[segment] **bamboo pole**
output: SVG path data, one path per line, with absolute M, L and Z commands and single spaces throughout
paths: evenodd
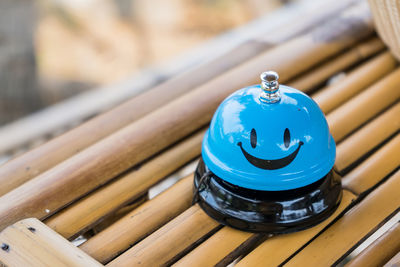
M 343 71 L 357 63 L 383 50 L 385 46 L 379 38 L 374 37 L 370 40 L 366 42 L 361 43 L 348 51 L 337 57 L 333 58 L 329 60 L 325 63 L 319 66 L 317 66 L 312 70 L 305 74 L 289 82 L 289 86 L 303 91 L 304 92 L 308 92 L 315 88 L 338 72 Z M 390 65 L 385 67 L 387 68 L 391 66 Z
M 400 251 L 400 222 L 397 222 L 386 232 L 372 243 L 359 254 L 344 266 L 349 267 L 377 266 L 382 266 L 392 258 L 396 253 Z
M 254 37 L 228 52 L 213 60 L 173 78 L 138 96 L 120 105 L 115 108 L 96 117 L 76 128 L 8 162 L 0 168 L 0 196 L 8 192 L 36 176 L 46 171 L 83 150 L 156 109 L 212 79 L 266 50 L 274 45 L 278 44 L 300 35 L 306 30 L 332 17 L 356 1 L 352 0 L 335 1 L 331 0 L 327 3 L 313 3 L 313 7 L 290 16 L 290 20 L 278 23 L 275 22 L 264 28 L 269 34 L 261 34 L 262 38 Z M 6 151 L 15 145 L 15 141 L 5 141 L 12 131 L 24 132 L 21 128 L 27 129 L 25 125 L 18 126 L 8 131 L 0 132 L 0 137 L 3 141 L 0 145 L 0 153 Z M 371 30 L 368 25 L 367 28 L 361 27 L 361 35 Z M 67 112 L 72 106 L 66 106 L 57 112 Z M 25 140 L 26 133 L 16 140 Z M 29 125 L 36 123 L 31 121 Z M 324 9 L 320 10 L 323 5 Z
M 328 29 L 334 25 L 327 24 L 322 25 L 309 33 L 270 50 L 216 78 L 158 109 L 148 115 L 118 131 L 99 142 L 48 171 L 29 181 L 0 198 L 0 230 L 26 216 L 34 216 L 42 219 L 47 217 L 74 200 L 106 182 L 127 169 L 145 159 L 207 123 L 218 105 L 227 95 L 237 89 L 256 81 L 258 74 L 266 69 L 265 63 L 268 62 L 268 68 L 277 70 L 281 75 L 283 81 L 287 80 L 297 74 L 315 65 L 322 60 L 327 58 L 352 45 L 372 32 L 368 11 L 362 9 L 362 5 L 358 5 L 339 16 L 345 26 L 349 18 L 360 23 L 356 35 L 341 36 L 340 31 L 345 32 L 346 27 L 341 27 L 332 32 Z M 350 27 L 355 27 L 353 22 Z
M 67 240 L 63 238 L 38 220 L 33 218 L 20 221 L 9 227 L 0 233 L 0 242 L 2 245 L 0 252 L 0 266 L 30 266 L 34 267 L 45 266 L 71 266 L 82 267 L 103 266 L 75 246 Z
M 166 176 L 196 157 L 200 154 L 200 145 L 205 131 L 200 132 L 177 144 L 171 148 L 147 162 L 138 168 L 128 173 L 112 183 L 101 188 L 90 194 L 80 201 L 75 203 L 45 220 L 46 224 L 64 237 L 69 238 L 73 237 L 92 226 L 106 215 L 120 207 L 149 189 L 153 185 Z
M 400 186 L 400 169 L 383 184 L 371 193 L 362 201 L 332 225 L 291 259 L 287 262 L 285 266 L 328 266 L 333 265 L 346 253 L 367 236 L 379 225 L 383 222 L 399 208 L 400 204 L 400 195 L 397 190 Z

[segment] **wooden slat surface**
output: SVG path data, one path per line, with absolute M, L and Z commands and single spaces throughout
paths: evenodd
M 48 266 L 63 266 L 67 267 L 72 266 L 90 267 L 95 266 L 103 266 L 82 251 L 53 231 L 37 219 L 30 218 L 20 221 L 1 232 L 0 237 L 0 242 L 1 246 L 0 253 L 0 266 L 33 266 L 37 267 Z
M 90 229 L 93 235 L 77 249 L 97 265 L 95 260 L 111 266 L 154 266 L 174 264 L 178 266 L 223 266 L 239 258 L 238 266 L 274 266 L 284 263 L 295 266 L 324 266 L 336 263 L 372 233 L 399 209 L 400 166 L 400 92 L 397 86 L 400 82 L 400 68 L 396 68 L 398 64 L 387 51 L 368 58 L 382 49 L 382 43 L 375 37 L 356 43 L 371 33 L 370 20 L 360 5 L 340 15 L 339 22 L 354 20 L 351 26 L 359 30 L 363 36 L 354 33 L 354 29 L 338 27 L 337 22 L 319 26 L 304 35 L 264 52 L 265 46 L 261 45 L 253 52 L 244 52 L 249 59 L 241 65 L 217 74 L 207 83 L 199 81 L 197 87 L 174 100 L 164 102 L 155 110 L 139 119 L 135 118 L 112 131 L 110 135 L 78 153 L 60 154 L 64 161 L 0 198 L 0 229 L 22 218 L 33 215 L 45 220 L 46 224 L 69 239 Z M 347 69 L 367 58 L 365 62 L 353 68 L 345 78 L 311 95 L 327 115 L 327 120 L 337 144 L 336 169 L 343 173 L 344 196 L 339 208 L 329 219 L 314 227 L 295 233 L 273 236 L 243 232 L 222 226 L 207 216 L 197 204 L 191 205 L 193 193 L 193 175 L 188 176 L 149 201 L 145 194 L 151 186 L 199 155 L 203 132 L 198 130 L 207 124 L 219 102 L 228 94 L 243 86 L 257 81 L 257 74 L 266 68 L 280 71 L 282 83 L 286 81 L 306 91 L 322 84 L 336 72 Z M 396 231 L 392 230 L 373 243 L 350 263 L 361 267 L 365 263 L 381 265 L 397 252 Z M 52 166 L 48 165 L 35 161 L 41 173 Z M 25 260 L 33 250 L 12 257 Z M 61 252 L 56 245 L 49 250 L 54 256 Z M 33 177 L 31 170 L 26 170 L 25 182 Z M 6 165 L 5 173 L 10 171 L 14 165 Z M 24 250 L 24 244 L 20 242 L 16 246 Z M 43 225 L 45 231 L 53 231 Z M 23 171 L 15 175 L 24 175 Z

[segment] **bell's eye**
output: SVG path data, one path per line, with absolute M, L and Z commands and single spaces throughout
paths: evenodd
M 252 147 L 255 148 L 257 144 L 257 135 L 255 130 L 254 127 L 251 131 L 250 138 L 250 142 Z
M 286 128 L 284 132 L 284 144 L 286 148 L 288 148 L 290 144 L 290 132 L 288 128 Z

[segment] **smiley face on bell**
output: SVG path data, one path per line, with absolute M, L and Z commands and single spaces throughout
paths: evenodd
M 262 86 L 257 85 L 242 89 L 234 93 L 224 100 L 216 111 L 203 141 L 202 150 L 202 157 L 205 163 L 211 171 L 231 184 L 250 189 L 276 191 L 293 189 L 306 186 L 322 178 L 332 169 L 335 159 L 335 143 L 330 134 L 326 119 L 316 103 L 306 95 L 295 89 L 280 85 L 278 100 L 269 103 L 261 98 L 263 91 Z

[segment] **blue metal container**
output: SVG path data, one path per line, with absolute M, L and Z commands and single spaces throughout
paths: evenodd
M 204 137 L 202 147 L 202 158 L 195 174 L 196 195 L 202 208 L 212 217 L 224 224 L 244 230 L 261 232 L 289 232 L 309 227 L 319 222 L 331 214 L 339 204 L 341 197 L 341 188 L 340 179 L 333 171 L 336 152 L 335 143 L 330 133 L 326 119 L 318 106 L 310 97 L 295 89 L 278 84 L 278 74 L 272 71 L 261 74 L 262 84 L 238 90 L 223 101 L 218 108 Z

